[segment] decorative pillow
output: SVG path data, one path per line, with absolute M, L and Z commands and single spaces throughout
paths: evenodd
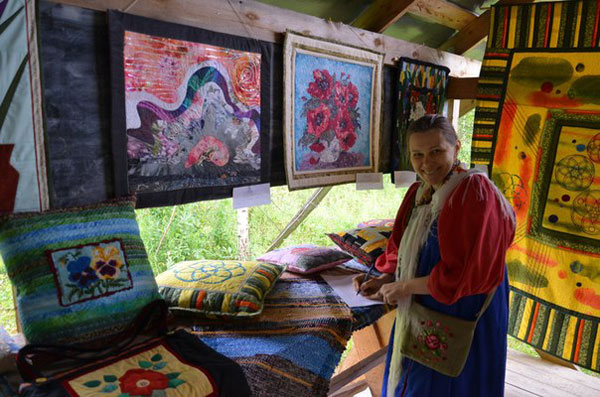
M 337 245 L 344 251 L 355 257 L 360 262 L 369 266 L 374 263 L 378 256 L 384 252 L 389 238 L 392 232 L 392 227 L 388 226 L 378 226 L 374 227 L 370 227 L 348 230 L 337 233 L 326 234 Z
M 315 273 L 336 266 L 352 259 L 352 257 L 340 250 L 308 244 L 304 244 L 278 249 L 267 253 L 256 260 L 260 261 L 287 266 L 286 270 L 290 272 L 305 274 Z
M 282 266 L 254 261 L 214 260 L 183 261 L 174 265 L 166 271 L 158 275 L 156 279 L 160 293 L 175 314 L 192 313 L 208 315 L 233 316 L 247 317 L 260 314 L 263 308 L 264 299 L 284 270 Z
M 0 220 L 0 250 L 10 278 L 17 290 L 17 305 L 25 336 L 32 343 L 62 343 L 85 342 L 115 334 L 124 328 L 147 303 L 160 298 L 135 217 L 134 202 L 130 199 L 120 199 L 96 205 L 62 210 L 11 215 Z
M 393 227 L 394 225 L 395 219 L 372 219 L 359 223 L 356 228 L 375 227 L 380 226 Z

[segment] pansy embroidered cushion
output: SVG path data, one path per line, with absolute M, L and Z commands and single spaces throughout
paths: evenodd
M 176 314 L 192 313 L 208 315 L 229 316 L 251 316 L 259 314 L 262 310 L 265 297 L 286 268 L 278 265 L 251 261 L 216 260 L 181 261 L 156 277 L 160 293 L 166 301 L 172 311 Z
M 35 213 L 16 214 L 3 218 L 0 222 L 0 250 L 10 278 L 17 291 L 17 306 L 25 335 L 30 343 L 63 343 L 84 342 L 106 337 L 116 333 L 125 327 L 147 303 L 160 298 L 135 217 L 134 201 L 122 199 L 92 206 Z
M 285 270 L 296 273 L 309 274 L 321 271 L 338 265 L 352 259 L 352 257 L 340 250 L 308 244 L 303 244 L 279 249 L 268 252 L 256 260 L 260 261 L 288 266 Z
M 332 241 L 344 251 L 356 258 L 360 262 L 369 266 L 374 263 L 378 256 L 382 254 L 385 250 L 387 243 L 392 232 L 393 226 L 373 226 L 369 227 L 348 230 L 337 233 L 326 234 Z
M 389 227 L 393 227 L 394 225 L 395 219 L 372 219 L 359 223 L 356 228 L 374 227 L 383 226 Z

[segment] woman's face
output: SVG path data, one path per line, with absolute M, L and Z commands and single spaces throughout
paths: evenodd
M 425 132 L 411 134 L 409 138 L 409 150 L 410 160 L 414 170 L 423 180 L 435 188 L 439 188 L 443 183 L 445 178 L 450 171 L 457 158 L 460 147 L 460 140 L 453 145 L 446 140 L 441 132 L 437 129 L 432 129 Z

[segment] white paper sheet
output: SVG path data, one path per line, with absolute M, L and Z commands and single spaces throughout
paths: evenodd
M 233 208 L 237 209 L 250 207 L 271 204 L 270 193 L 270 183 L 260 184 L 233 188 Z
M 416 180 L 416 173 L 412 171 L 395 171 L 394 174 L 394 183 L 396 188 L 408 187 L 413 184 Z
M 366 190 L 379 189 L 383 189 L 383 173 L 360 173 L 356 175 L 356 190 Z
M 321 273 L 321 277 L 327 282 L 349 307 L 357 307 L 381 304 L 383 302 L 369 299 L 357 293 L 352 284 L 352 279 L 358 274 L 342 275 L 343 276 L 336 275 L 332 275 Z

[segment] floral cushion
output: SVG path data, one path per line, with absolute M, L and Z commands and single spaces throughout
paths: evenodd
M 393 227 L 394 225 L 395 220 L 393 219 L 372 219 L 359 223 L 356 228 L 362 228 L 374 226 L 375 227 L 380 226 Z
M 265 297 L 286 268 L 278 265 L 253 261 L 215 260 L 183 261 L 174 265 L 166 271 L 157 276 L 156 280 L 161 294 L 175 314 L 195 313 L 195 314 L 245 317 L 260 314 L 262 310 Z
M 84 342 L 112 335 L 124 328 L 147 303 L 160 298 L 135 217 L 134 202 L 128 198 L 91 206 L 52 211 L 11 215 L 0 221 L 0 250 L 10 278 L 17 291 L 17 305 L 25 336 L 32 343 L 63 343 Z
M 356 258 L 360 262 L 369 266 L 374 263 L 378 256 L 384 253 L 393 227 L 389 226 L 372 226 L 370 227 L 360 228 L 348 230 L 337 233 L 326 234 L 330 239 L 344 251 Z
M 311 244 L 303 244 L 279 249 L 267 253 L 256 260 L 287 266 L 286 270 L 290 272 L 308 274 L 318 272 L 339 265 L 353 258 L 351 256 L 339 250 L 325 247 L 321 247 Z

